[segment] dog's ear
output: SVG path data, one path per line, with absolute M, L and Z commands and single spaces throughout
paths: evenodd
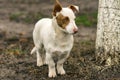
M 74 5 L 70 5 L 69 8 L 73 10 L 72 11 L 76 13 L 77 12 L 79 12 L 79 7 Z
M 61 11 L 62 9 L 62 7 L 58 0 L 56 0 L 56 2 L 54 6 L 53 12 L 53 16 L 56 16 L 56 13 Z

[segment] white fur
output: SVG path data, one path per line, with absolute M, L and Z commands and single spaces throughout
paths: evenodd
M 70 8 L 63 8 L 61 12 L 59 13 L 61 13 L 65 16 L 69 17 L 70 21 L 71 22 L 67 25 L 66 30 L 68 33 L 72 33 L 73 34 L 74 33 L 74 29 L 78 30 L 78 29 L 75 23 L 75 18 L 76 18 L 74 13 L 73 12 Z
M 57 68 L 58 74 L 62 74 L 61 75 L 65 74 L 65 70 L 63 68 L 63 64 L 69 55 L 71 50 L 73 46 L 73 35 L 70 33 L 74 33 L 73 30 L 73 28 L 77 28 L 77 27 L 74 20 L 75 18 L 75 16 L 73 12 L 68 8 L 63 8 L 61 12 L 64 16 L 68 16 L 70 19 L 70 23 L 67 25 L 66 30 L 65 30 L 58 26 L 57 21 L 56 23 L 56 19 L 54 16 L 53 19 L 46 18 L 42 19 L 36 23 L 33 33 L 33 38 L 35 46 L 31 52 L 31 54 L 35 53 L 36 51 L 37 55 L 37 66 L 40 66 L 44 64 L 44 60 L 47 65 L 48 63 L 49 68 L 49 72 L 48 76 L 51 77 L 55 77 L 56 75 L 55 63 L 53 57 L 54 55 L 57 59 L 58 58 L 57 64 Z M 42 59 L 42 56 L 39 51 L 40 50 L 42 45 L 43 45 L 46 51 L 46 53 L 45 60 Z M 57 52 L 57 56 L 56 57 L 54 52 Z

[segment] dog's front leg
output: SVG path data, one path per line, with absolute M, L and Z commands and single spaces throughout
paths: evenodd
M 47 63 L 49 68 L 49 72 L 48 76 L 51 77 L 56 77 L 56 76 L 55 63 L 52 57 L 52 53 L 48 53 L 47 51 L 46 56 L 46 65 Z
M 69 56 L 69 52 L 68 52 L 64 54 L 62 54 L 59 58 L 59 59 L 57 63 L 57 68 L 58 74 L 64 75 L 65 73 L 65 71 L 63 67 L 63 64 L 68 57 Z

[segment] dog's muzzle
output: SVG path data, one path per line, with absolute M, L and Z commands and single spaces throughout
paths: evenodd
M 78 31 L 78 28 L 74 28 L 73 31 L 75 35 Z

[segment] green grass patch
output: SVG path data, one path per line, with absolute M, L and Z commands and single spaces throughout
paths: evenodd
M 16 48 L 8 49 L 5 51 L 7 54 L 14 55 L 21 55 L 26 53 L 27 52 L 17 47 Z
M 36 22 L 44 16 L 39 12 L 35 12 L 37 13 L 33 12 L 23 13 L 18 12 L 16 13 L 12 13 L 9 18 L 10 20 L 18 22 L 31 23 L 35 23 Z M 93 12 L 95 13 L 88 13 L 90 14 L 86 13 L 82 14 L 78 16 L 77 17 L 75 20 L 75 21 L 78 26 L 82 26 L 80 25 L 88 27 L 95 26 L 97 23 L 97 12 Z
M 83 40 L 85 41 L 81 41 L 80 44 L 82 45 L 89 46 L 87 45 L 92 45 L 92 41 L 88 40 Z
M 40 12 L 35 13 L 31 12 L 27 13 L 12 13 L 9 18 L 11 21 L 19 22 L 30 23 L 34 23 L 40 19 L 42 18 L 42 16 Z
M 20 21 L 20 17 L 24 14 L 20 13 L 14 13 L 12 14 L 11 14 L 9 18 L 11 20 L 15 20 L 13 21 L 19 22 Z
M 77 25 L 78 25 L 81 26 L 79 25 L 87 26 L 88 27 L 93 26 L 97 24 L 97 13 L 96 12 L 94 13 L 86 14 L 82 14 L 78 16 L 75 20 Z

